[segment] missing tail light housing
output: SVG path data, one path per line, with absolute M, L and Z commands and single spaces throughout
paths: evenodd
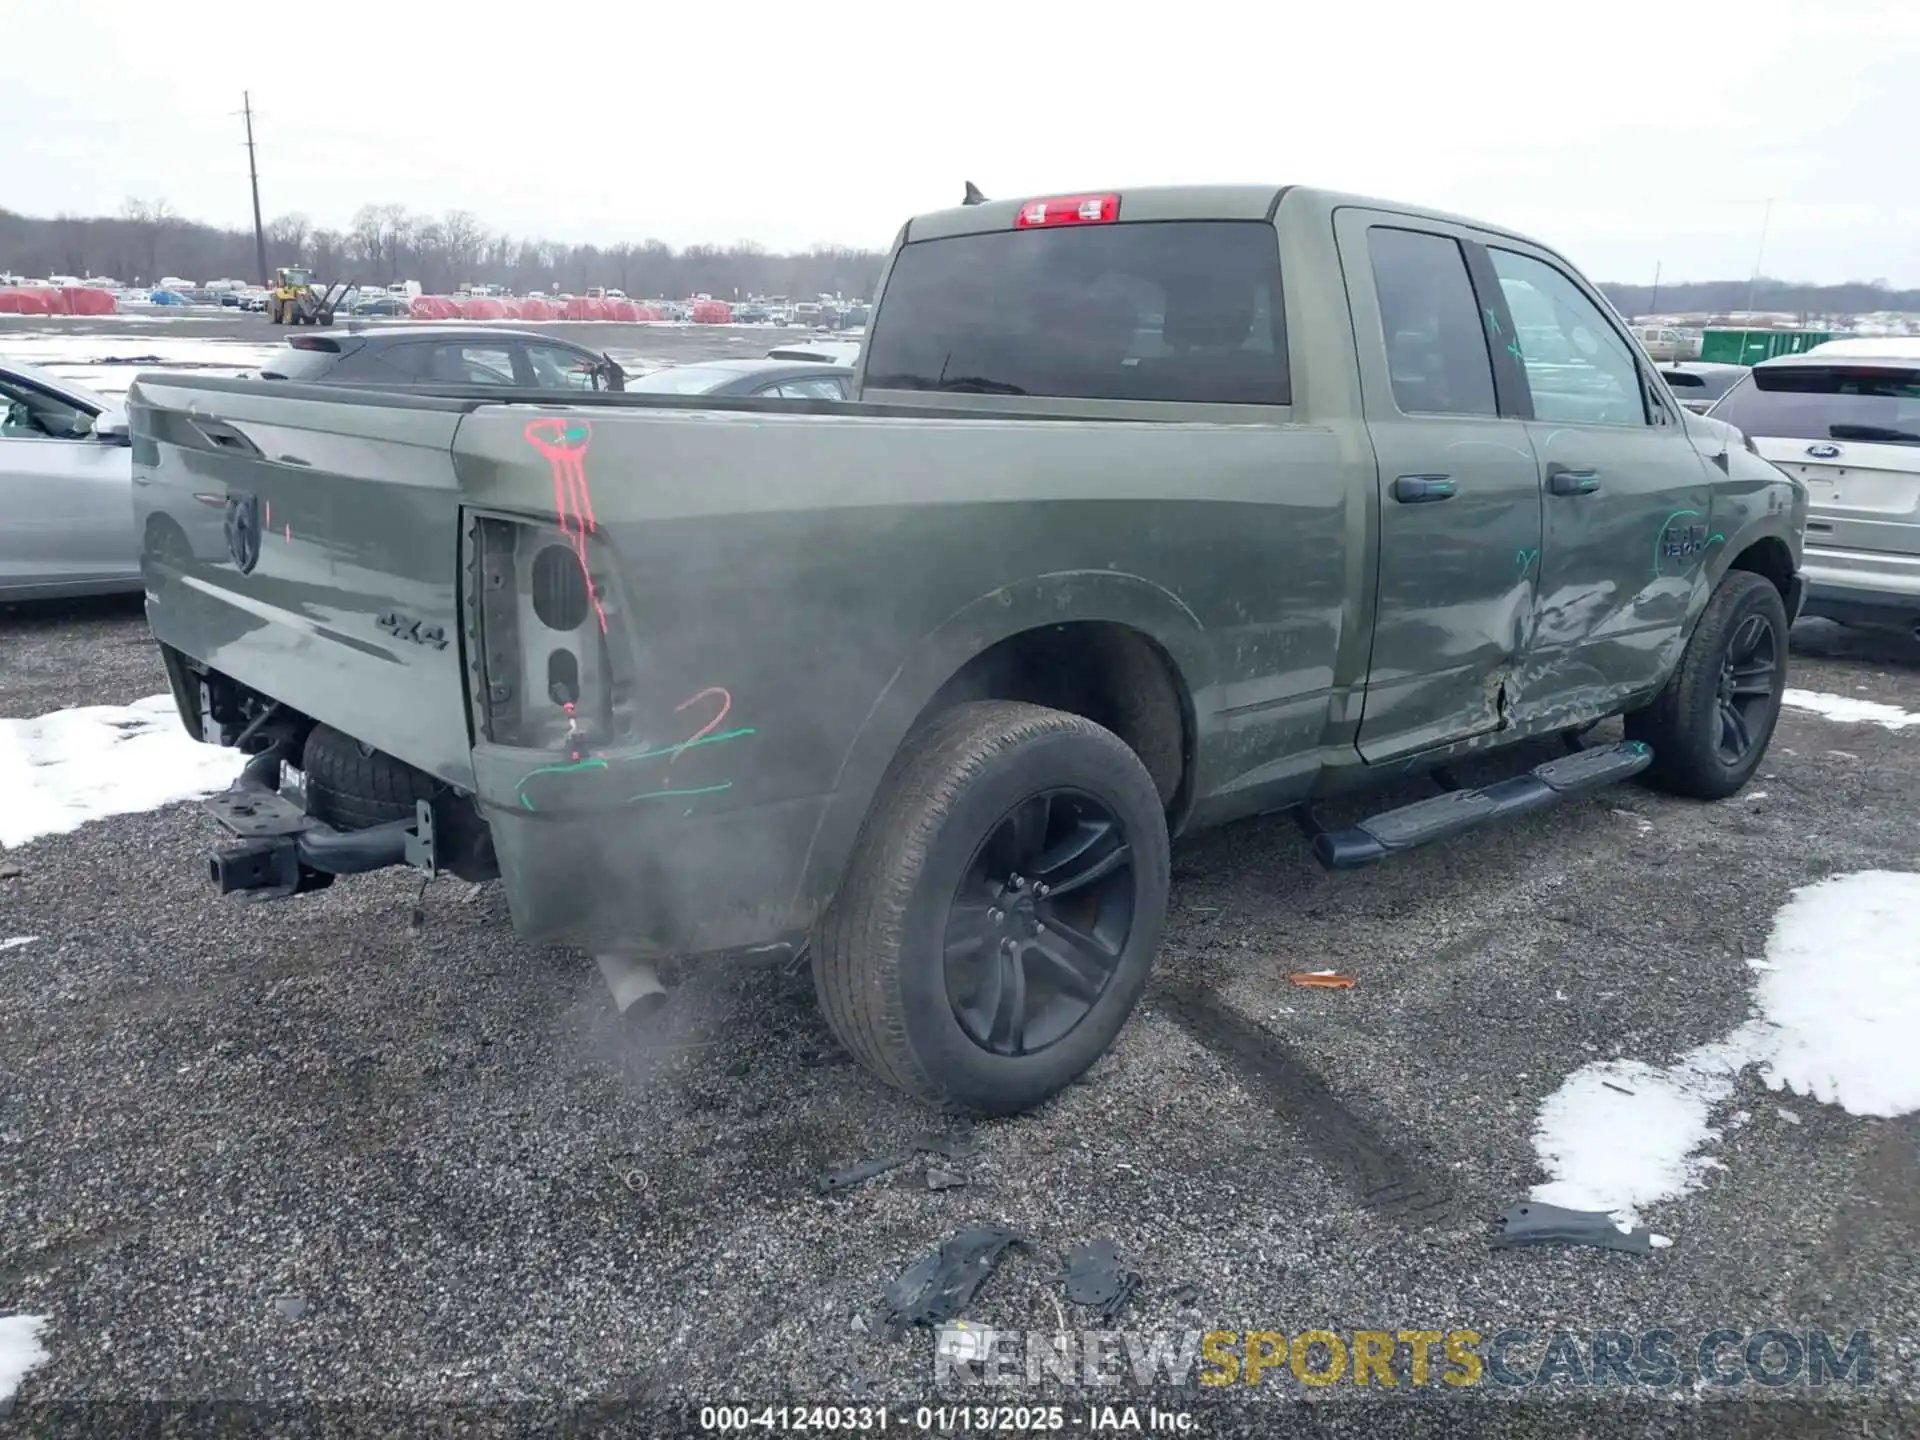
M 1118 194 L 1099 195 L 1080 195 L 1033 200 L 1023 203 L 1015 215 L 1015 228 L 1037 228 L 1117 222 L 1120 199 Z
M 464 531 L 463 607 L 467 628 L 469 702 L 476 736 L 496 744 L 584 753 L 632 733 L 626 707 L 628 688 L 620 682 L 618 629 L 600 624 L 603 612 L 611 621 L 616 608 L 598 572 L 599 538 L 589 533 L 580 544 L 557 526 L 514 517 L 474 515 Z

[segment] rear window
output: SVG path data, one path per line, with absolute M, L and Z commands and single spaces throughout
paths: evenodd
M 625 386 L 626 392 L 692 394 L 707 393 L 723 385 L 741 378 L 738 371 L 692 365 L 665 368 L 628 379 Z
M 1718 402 L 1709 414 L 1755 437 L 1792 438 L 1911 444 L 1920 443 L 1920 369 L 1837 365 L 1759 368 Z
M 895 260 L 868 344 L 866 388 L 1024 395 L 1065 398 L 1268 405 L 1291 403 L 1275 232 L 1262 222 L 1145 222 L 992 232 L 908 244 Z
M 304 349 L 283 343 L 262 366 L 263 377 L 300 381 L 319 377 L 334 369 L 342 359 L 339 349 Z

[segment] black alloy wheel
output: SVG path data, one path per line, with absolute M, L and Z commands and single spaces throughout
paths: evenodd
M 1768 732 L 1768 717 L 1774 703 L 1775 673 L 1779 665 L 1780 640 L 1769 615 L 1758 611 L 1743 618 L 1730 640 L 1721 669 L 1716 694 L 1717 735 L 1716 754 L 1728 768 L 1739 766 Z
M 977 1046 L 1002 1057 L 1032 1055 L 1064 1038 L 1086 1017 L 1111 982 L 1135 920 L 1137 886 L 1132 851 L 1123 822 L 1104 804 L 1083 792 L 1054 788 L 1023 801 L 1001 819 L 975 853 L 949 907 L 944 935 L 946 993 L 960 1027 Z

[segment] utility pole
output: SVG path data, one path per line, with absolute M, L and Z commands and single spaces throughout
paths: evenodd
M 1750 321 L 1752 316 L 1757 288 L 1757 283 L 1761 270 L 1769 227 L 1773 201 L 1770 197 L 1766 203 L 1760 235 L 1759 245 L 1747 300 L 1746 310 Z
M 269 283 L 264 234 L 260 205 L 257 170 L 250 104 L 250 92 L 243 92 L 243 113 L 245 117 L 251 188 L 257 264 L 260 283 L 264 289 Z

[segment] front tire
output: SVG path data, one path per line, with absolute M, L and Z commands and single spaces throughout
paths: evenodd
M 990 1114 L 1016 1113 L 1037 1105 L 1077 1078 L 1111 1045 L 1143 991 L 1164 927 L 1170 871 L 1166 819 L 1153 780 L 1135 754 L 1113 733 L 1079 716 L 1027 704 L 988 700 L 946 710 L 908 740 L 889 771 L 816 939 L 813 969 L 818 1000 L 835 1035 L 874 1074 L 931 1105 Z
M 1671 793 L 1704 799 L 1723 799 L 1741 790 L 1762 761 L 1775 728 L 1787 680 L 1788 626 L 1784 605 L 1772 582 L 1750 571 L 1729 571 L 1710 598 L 1672 678 L 1648 706 L 1626 717 L 1625 736 L 1649 744 L 1655 758 L 1644 776 L 1648 782 Z

